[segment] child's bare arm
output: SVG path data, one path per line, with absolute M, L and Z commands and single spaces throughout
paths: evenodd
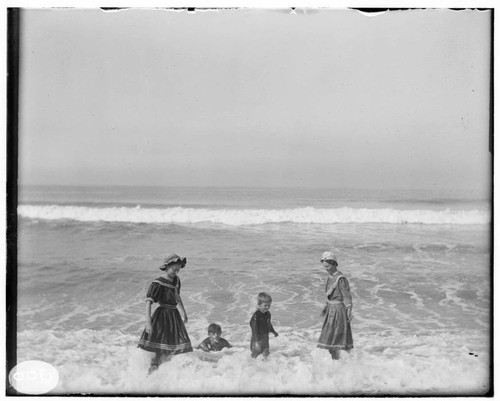
M 257 336 L 257 321 L 255 313 L 250 320 L 250 325 L 252 333 L 256 338 Z
M 271 315 L 269 312 L 269 316 L 268 323 L 269 331 L 274 334 L 275 337 L 279 335 L 278 334 L 275 330 L 271 322 Z

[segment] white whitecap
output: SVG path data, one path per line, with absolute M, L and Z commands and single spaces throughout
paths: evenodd
M 111 222 L 134 223 L 187 224 L 210 223 L 234 226 L 251 225 L 258 225 L 271 223 L 324 224 L 347 223 L 377 223 L 400 224 L 454 224 L 460 225 L 473 224 L 487 224 L 491 221 L 489 211 L 475 210 L 415 210 L 348 208 L 348 207 L 324 209 L 310 207 L 289 209 L 213 209 L 176 207 L 172 208 L 108 207 L 103 208 L 75 206 L 43 205 L 20 205 L 18 209 L 19 216 L 31 219 L 52 220 L 70 220 L 86 222 Z

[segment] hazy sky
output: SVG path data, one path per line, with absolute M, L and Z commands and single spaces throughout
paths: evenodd
M 368 17 L 351 10 L 270 11 L 244 9 L 194 13 L 135 9 L 116 12 L 75 9 L 30 10 L 22 10 L 20 87 L 19 180 L 20 184 L 127 185 L 304 186 L 399 188 L 461 188 L 481 191 L 489 185 L 491 159 L 488 151 L 490 55 L 490 13 L 475 11 L 421 10 L 387 12 L 379 17 Z

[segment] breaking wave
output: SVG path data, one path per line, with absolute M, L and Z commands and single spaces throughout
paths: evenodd
M 52 220 L 70 220 L 86 222 L 109 222 L 167 224 L 185 224 L 208 223 L 221 224 L 234 226 L 247 225 L 256 225 L 270 223 L 308 223 L 321 224 L 344 223 L 378 223 L 401 224 L 457 224 L 461 225 L 480 224 L 488 224 L 490 220 L 490 212 L 481 210 L 401 210 L 389 208 L 385 209 L 352 208 L 348 207 L 325 209 L 311 207 L 287 209 L 217 209 L 176 207 L 168 208 L 114 207 L 94 207 L 50 205 L 22 205 L 17 208 L 20 217 L 31 219 Z

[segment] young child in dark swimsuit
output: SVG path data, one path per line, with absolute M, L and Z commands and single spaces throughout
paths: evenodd
M 274 329 L 271 323 L 271 315 L 269 311 L 272 301 L 271 296 L 264 292 L 258 293 L 257 300 L 258 304 L 257 309 L 251 318 L 250 323 L 252 334 L 250 346 L 252 359 L 261 354 L 266 358 L 269 354 L 269 332 L 273 333 L 276 338 L 278 334 Z

